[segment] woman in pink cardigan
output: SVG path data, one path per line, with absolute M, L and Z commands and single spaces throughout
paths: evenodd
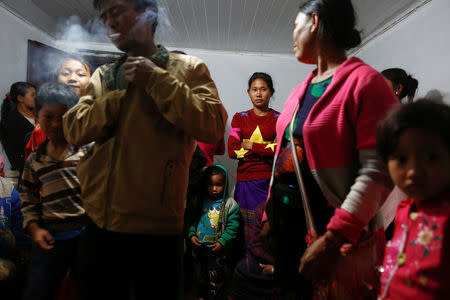
M 381 219 L 377 212 L 393 186 L 383 163 L 376 154 L 375 134 L 378 122 L 397 101 L 382 75 L 357 58 L 346 58 L 346 50 L 356 47 L 361 41 L 359 32 L 354 29 L 355 21 L 354 10 L 350 0 L 310 0 L 302 5 L 295 21 L 293 35 L 295 56 L 300 63 L 314 64 L 318 67 L 291 93 L 277 122 L 277 146 L 270 195 L 266 208 L 269 232 L 265 237 L 271 243 L 275 259 L 274 275 L 280 279 L 286 297 L 312 297 L 313 289 L 326 299 L 357 299 L 376 294 L 376 277 L 375 266 L 381 262 L 384 245 L 384 235 Z

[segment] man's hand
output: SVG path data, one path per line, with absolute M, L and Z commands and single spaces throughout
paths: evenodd
M 33 243 L 35 243 L 40 249 L 45 250 L 49 250 L 53 248 L 54 246 L 54 241 L 52 235 L 46 230 L 40 227 L 39 226 L 36 222 L 32 222 L 28 227 Z
M 200 247 L 201 245 L 201 244 L 197 236 L 195 235 L 194 234 L 191 238 L 191 243 L 195 246 Z
M 138 56 L 140 57 L 128 57 L 123 65 L 125 72 L 125 77 L 128 82 L 133 83 L 137 86 L 145 87 L 151 74 L 157 66 L 149 59 L 144 57 Z
M 217 254 L 221 252 L 223 248 L 223 246 L 218 242 L 217 242 L 213 244 L 212 247 L 211 246 L 213 252 Z
M 247 141 L 243 142 L 242 142 L 241 146 L 246 150 L 252 150 L 253 142 Z

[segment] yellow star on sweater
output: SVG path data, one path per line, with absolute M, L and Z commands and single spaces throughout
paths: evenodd
M 274 149 L 277 144 L 278 143 L 272 143 L 268 144 L 265 148 L 266 149 L 270 148 L 274 153 L 275 150 Z
M 243 147 L 239 150 L 235 150 L 234 152 L 236 153 L 238 159 L 240 158 L 244 158 L 244 156 L 248 151 L 249 150 L 245 150 Z

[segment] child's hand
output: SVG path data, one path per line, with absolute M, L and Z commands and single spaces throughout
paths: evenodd
M 194 234 L 191 238 L 191 243 L 195 246 L 200 247 L 201 245 L 201 244 L 197 236 L 195 235 Z
M 45 250 L 49 250 L 53 248 L 54 246 L 54 241 L 52 235 L 46 230 L 38 226 L 38 224 L 34 222 L 34 223 L 30 224 L 29 227 L 29 231 L 31 235 L 32 240 L 40 249 Z
M 274 267 L 273 265 L 265 264 L 259 264 L 261 268 L 262 268 L 261 273 L 265 275 L 273 275 L 274 273 Z
M 219 242 L 217 242 L 213 244 L 211 248 L 213 249 L 211 250 L 215 253 L 220 253 L 222 251 L 223 247 Z

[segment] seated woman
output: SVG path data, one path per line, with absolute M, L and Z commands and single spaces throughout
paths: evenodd
M 70 86 L 74 89 L 78 96 L 80 97 L 84 96 L 86 92 L 86 88 L 89 82 L 91 74 L 90 66 L 80 57 L 71 55 L 64 58 L 63 59 L 56 69 L 54 73 L 54 78 L 55 80 Z M 36 149 L 46 138 L 38 124 L 33 131 L 26 147 L 25 153 L 26 159 L 30 153 Z
M 33 111 L 35 104 L 35 100 L 36 90 L 35 86 L 30 83 L 24 82 L 17 82 L 12 84 L 9 92 L 3 102 L 1 108 L 0 131 L 0 140 L 5 151 L 8 159 L 11 165 L 11 170 L 17 171 L 20 173 L 23 168 L 25 159 L 24 154 L 25 147 L 27 142 L 27 138 L 34 128 L 35 123 Z
M 383 71 L 381 73 L 385 78 L 389 85 L 400 102 L 406 97 L 408 103 L 412 102 L 418 86 L 418 81 L 410 75 L 404 70 L 400 68 L 391 68 Z

